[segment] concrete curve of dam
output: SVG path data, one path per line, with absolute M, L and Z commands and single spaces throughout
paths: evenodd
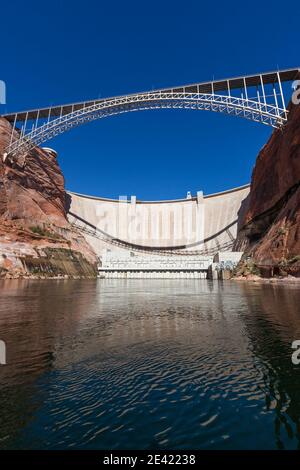
M 135 196 L 128 198 L 123 197 L 117 200 L 86 195 L 73 192 L 67 192 L 68 204 L 68 219 L 85 237 L 100 258 L 107 249 L 120 250 L 134 250 L 158 254 L 162 253 L 186 254 L 205 253 L 213 255 L 219 251 L 232 251 L 237 234 L 238 228 L 247 207 L 250 185 L 246 185 L 213 194 L 205 195 L 200 190 L 195 197 L 189 196 L 185 199 L 154 201 L 145 201 L 137 200 Z

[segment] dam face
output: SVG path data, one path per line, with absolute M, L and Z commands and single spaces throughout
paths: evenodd
M 102 265 L 111 265 L 114 271 L 121 265 L 123 272 L 133 262 L 128 258 L 136 253 L 136 259 L 144 266 L 146 259 L 159 270 L 159 258 L 169 272 L 177 270 L 184 271 L 184 258 L 187 264 L 191 262 L 191 257 L 197 257 L 207 267 L 218 252 L 232 252 L 237 233 L 238 226 L 247 207 L 248 195 L 251 188 L 247 185 L 211 195 L 204 195 L 200 190 L 194 198 L 188 194 L 187 199 L 156 201 L 138 201 L 134 195 L 130 198 L 122 197 L 117 200 L 101 198 L 69 192 L 69 210 L 68 215 L 69 221 L 79 229 L 93 248 L 101 261 Z M 165 256 L 171 256 L 173 261 L 166 265 Z M 175 263 L 180 254 L 180 268 Z M 143 260 L 137 256 L 142 254 Z M 161 266 L 162 271 L 166 270 Z

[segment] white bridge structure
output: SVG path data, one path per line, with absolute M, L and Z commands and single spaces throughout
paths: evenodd
M 218 112 L 245 118 L 276 128 L 281 128 L 287 122 L 288 112 L 283 84 L 296 80 L 299 76 L 299 68 L 289 69 L 212 81 L 149 91 L 83 102 L 18 112 L 3 115 L 12 125 L 12 133 L 9 145 L 3 159 L 20 154 L 24 155 L 36 146 L 50 140 L 56 136 L 82 124 L 113 115 L 134 111 L 165 108 L 180 108 Z

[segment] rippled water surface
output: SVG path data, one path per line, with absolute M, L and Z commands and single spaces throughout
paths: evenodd
M 251 284 L 200 280 L 111 280 L 92 281 L 0 281 L 0 339 L 6 341 L 8 365 L 0 367 L 0 449 L 68 449 L 120 449 L 149 448 L 245 449 L 300 448 L 300 367 L 291 363 L 291 342 L 300 338 L 300 288 L 294 285 Z

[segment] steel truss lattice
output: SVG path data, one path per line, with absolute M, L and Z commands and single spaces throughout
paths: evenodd
M 4 116 L 14 124 L 11 139 L 4 156 L 4 160 L 9 156 L 28 153 L 31 149 L 51 139 L 56 136 L 82 124 L 109 116 L 133 111 L 169 108 L 180 108 L 218 112 L 241 117 L 276 128 L 281 128 L 287 121 L 288 114 L 281 82 L 291 80 L 298 76 L 299 69 L 287 70 L 252 76 L 233 78 L 215 82 L 202 83 L 178 88 L 160 90 L 92 101 L 70 105 L 65 105 L 12 114 Z M 21 130 L 17 130 L 17 125 L 20 121 L 22 125 Z

